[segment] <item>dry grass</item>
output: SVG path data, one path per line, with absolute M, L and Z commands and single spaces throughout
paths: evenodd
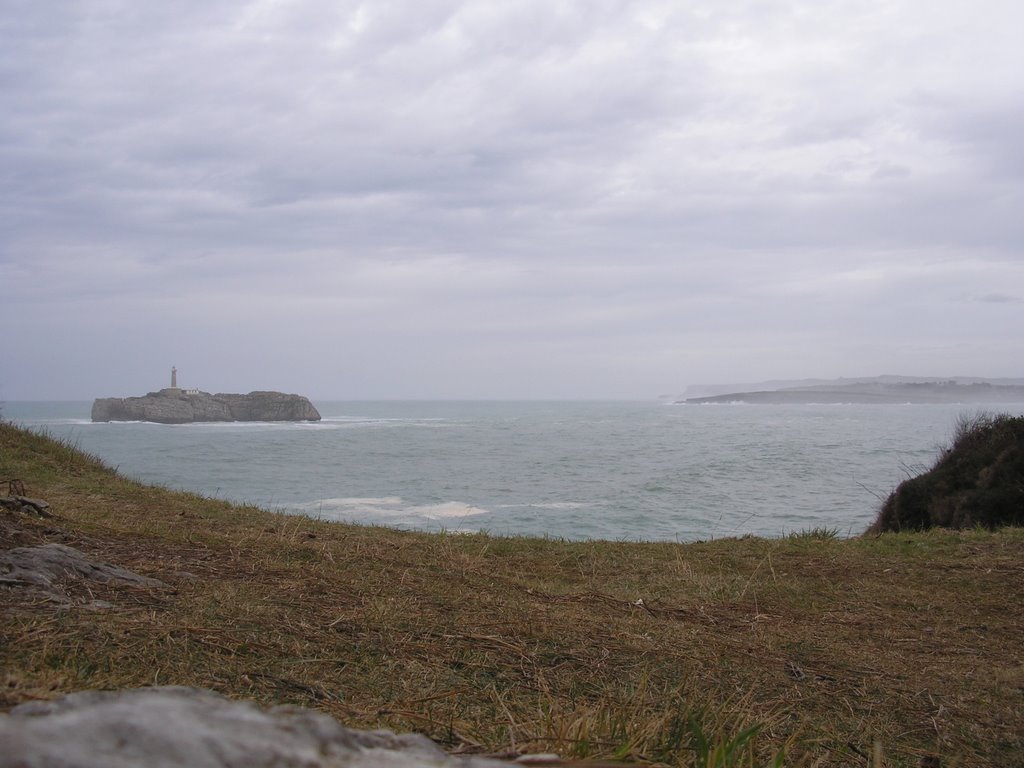
M 767 765 L 784 753 L 787 765 L 916 766 L 936 754 L 945 766 L 1024 766 L 1023 531 L 901 534 L 842 541 L 821 530 L 779 540 L 744 539 L 685 545 L 561 541 L 465 535 L 429 535 L 317 522 L 138 485 L 65 446 L 0 423 L 0 476 L 17 476 L 60 515 L 59 520 L 0 519 L 0 548 L 56 540 L 172 585 L 164 591 L 69 585 L 80 605 L 60 610 L 20 590 L 0 590 L 0 707 L 80 689 L 163 684 L 198 685 L 233 696 L 316 707 L 351 725 L 423 731 L 452 750 L 492 752 L 553 751 L 567 757 L 635 760 L 676 765 Z M 115 609 L 89 610 L 94 598 L 114 603 Z

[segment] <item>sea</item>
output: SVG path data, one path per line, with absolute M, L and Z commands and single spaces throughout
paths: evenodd
M 859 535 L 872 522 L 883 499 L 904 479 L 927 469 L 950 439 L 958 417 L 985 411 L 1024 414 L 1024 405 L 704 405 L 651 402 L 315 402 L 324 420 L 316 423 L 225 423 L 174 425 L 90 422 L 91 402 L 5 402 L 0 413 L 4 419 L 68 440 L 132 479 L 313 518 L 407 529 L 578 540 L 699 541 L 751 535 L 776 537 L 824 528 L 840 536 Z

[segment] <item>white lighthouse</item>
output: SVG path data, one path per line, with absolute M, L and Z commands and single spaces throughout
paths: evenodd
M 160 391 L 165 392 L 172 392 L 177 394 L 194 395 L 203 394 L 198 388 L 179 388 L 177 382 L 177 370 L 175 366 L 172 366 L 171 373 L 171 384 L 169 389 Z

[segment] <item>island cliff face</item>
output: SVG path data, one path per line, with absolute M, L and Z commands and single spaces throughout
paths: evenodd
M 168 424 L 181 424 L 197 422 L 306 421 L 319 421 L 322 416 L 305 396 L 269 391 L 256 391 L 245 394 L 213 394 L 169 388 L 140 397 L 95 399 L 90 416 L 93 422 L 128 421 L 144 421 Z

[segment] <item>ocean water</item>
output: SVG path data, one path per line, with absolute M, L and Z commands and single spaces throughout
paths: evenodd
M 950 437 L 958 415 L 985 410 L 973 405 L 674 405 L 652 402 L 317 402 L 323 422 L 166 425 L 143 423 L 90 423 L 90 403 L 7 403 L 3 405 L 2 417 L 71 440 L 128 476 L 147 482 L 317 518 L 417 529 L 583 539 L 693 541 L 753 534 L 773 537 L 820 526 L 856 536 L 872 522 L 881 499 L 902 479 L 927 467 Z M 988 410 L 1024 413 L 1024 407 L 999 404 Z

